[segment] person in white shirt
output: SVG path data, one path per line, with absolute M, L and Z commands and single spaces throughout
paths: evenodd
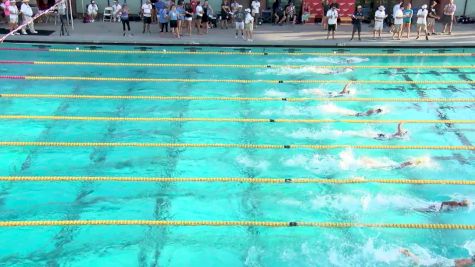
M 253 40 L 253 34 L 254 18 L 251 14 L 251 10 L 248 8 L 246 9 L 245 10 L 245 17 L 244 21 L 245 25 L 244 29 L 245 33 L 245 37 L 247 41 L 252 42 Z
M 199 35 L 203 34 L 201 32 L 202 21 L 204 13 L 204 10 L 200 2 L 199 0 L 195 9 L 195 17 L 194 22 L 195 20 L 195 26 L 197 29 L 198 35 Z
M 256 29 L 257 27 L 257 23 L 260 17 L 260 5 L 261 5 L 259 0 L 253 0 L 251 4 L 252 9 L 251 13 L 254 18 L 254 22 Z
M 141 8 L 141 13 L 143 17 L 143 34 L 145 34 L 146 30 L 150 35 L 151 33 L 150 29 L 151 19 L 152 6 L 150 0 L 147 0 L 146 3 L 143 4 Z
M 20 10 L 23 16 L 23 22 L 27 22 L 28 23 L 27 25 L 29 29 L 30 33 L 35 34 L 39 33 L 34 29 L 34 23 L 32 17 L 33 17 L 33 13 L 32 9 L 29 5 L 29 0 L 23 0 L 23 2 Z M 21 29 L 21 33 L 25 35 L 27 34 L 26 30 L 26 26 Z
M 419 39 L 421 30 L 422 30 L 425 32 L 426 40 L 429 40 L 428 36 L 427 25 L 427 17 L 428 13 L 427 6 L 425 3 L 424 5 L 422 5 L 421 9 L 418 10 L 417 15 L 417 35 L 416 40 Z
M 9 19 L 9 27 L 10 31 L 11 31 L 15 30 L 18 26 L 18 21 L 19 11 L 16 5 L 16 1 L 14 0 L 10 0 L 10 5 L 8 6 L 9 14 L 10 12 Z M 18 35 L 21 33 L 16 32 L 12 34 L 14 35 Z
M 58 13 L 60 20 L 61 25 L 60 32 L 60 36 L 64 36 L 65 34 L 69 36 L 69 31 L 67 25 L 67 9 L 66 0 L 61 0 L 60 4 L 58 6 Z
M 114 0 L 112 7 L 112 21 L 115 22 L 120 22 L 120 18 L 122 6 L 119 4 L 117 0 Z
M 392 16 L 393 20 L 393 24 L 391 30 L 392 33 L 393 31 L 393 34 L 396 29 L 395 21 L 396 19 L 396 13 L 400 10 L 403 5 L 403 1 L 400 1 L 394 5 L 393 8 Z
M 98 12 L 98 7 L 95 1 L 91 1 L 87 8 L 87 12 L 90 18 L 91 22 L 94 22 Z
M 397 35 L 397 40 L 400 40 L 402 32 L 403 27 L 402 29 L 404 14 L 403 16 L 402 5 L 401 7 L 400 5 L 398 10 L 394 10 L 395 13 L 393 14 L 394 20 L 394 25 L 392 38 L 393 38 L 394 40 Z
M 338 16 L 338 12 L 336 6 L 331 6 L 333 7 L 329 10 L 328 11 L 326 15 L 328 23 L 328 27 L 327 38 L 325 39 L 329 39 L 330 33 L 331 31 L 332 35 L 332 39 L 335 39 L 335 33 Z
M 384 21 L 384 20 L 387 16 L 385 12 L 385 7 L 383 6 L 379 6 L 377 11 L 375 13 L 375 22 L 373 34 L 373 39 L 376 39 L 376 32 L 378 32 L 378 38 L 382 39 L 381 38 L 381 34 L 383 29 Z

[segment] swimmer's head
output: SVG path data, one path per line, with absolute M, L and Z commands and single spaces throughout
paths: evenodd
M 379 107 L 377 110 L 376 108 L 376 113 L 381 113 L 382 111 L 381 107 L 380 109 Z
M 470 201 L 466 199 L 462 201 L 461 204 L 463 206 L 468 206 L 470 203 Z

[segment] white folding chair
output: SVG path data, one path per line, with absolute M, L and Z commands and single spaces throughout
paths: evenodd
M 112 7 L 107 7 L 104 9 L 103 16 L 103 22 L 107 20 L 110 22 L 112 21 L 112 11 L 113 11 Z

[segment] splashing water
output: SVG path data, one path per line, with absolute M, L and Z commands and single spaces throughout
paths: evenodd
M 263 170 L 267 170 L 271 163 L 265 160 L 256 160 L 246 155 L 241 155 L 236 157 L 236 162 L 245 167 L 250 168 L 258 169 Z

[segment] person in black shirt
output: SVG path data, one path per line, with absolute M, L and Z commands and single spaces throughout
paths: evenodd
M 429 33 L 429 35 L 436 35 L 435 26 L 436 20 L 440 19 L 440 18 L 437 14 L 435 7 L 437 5 L 437 1 L 433 1 L 430 6 L 429 11 L 427 18 L 427 29 Z
M 326 16 L 327 13 L 330 9 L 330 5 L 328 4 L 328 0 L 322 0 L 323 13 L 322 20 L 322 26 L 324 30 L 326 30 L 328 26 L 328 18 Z
M 356 31 L 358 31 L 358 38 L 360 42 L 361 40 L 361 35 L 360 37 L 361 29 L 361 24 L 363 19 L 364 19 L 362 6 L 360 4 L 357 8 L 357 9 L 352 16 L 352 21 L 353 27 L 352 36 L 350 40 L 351 42 L 353 39 Z

